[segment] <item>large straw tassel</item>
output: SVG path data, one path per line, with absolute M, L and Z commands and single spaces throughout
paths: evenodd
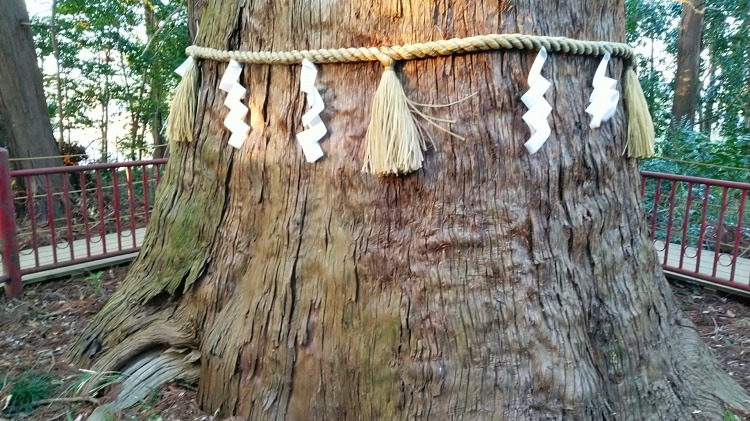
M 405 174 L 421 169 L 423 160 L 423 151 L 426 147 L 425 143 L 421 136 L 420 129 L 412 113 L 413 106 L 407 97 L 394 69 L 394 59 L 384 56 L 380 59 L 385 68 L 379 85 L 374 96 L 371 109 L 371 118 L 365 139 L 365 153 L 363 171 L 383 176 Z
M 636 74 L 633 67 L 628 67 L 625 72 L 624 83 L 624 101 L 627 115 L 628 133 L 627 152 L 629 157 L 634 158 L 642 158 L 654 156 L 654 143 L 655 135 L 653 122 L 649 111 L 647 102 Z
M 197 104 L 197 97 L 199 78 L 199 69 L 194 59 L 186 69 L 181 81 L 178 85 L 170 105 L 170 109 L 167 124 L 166 136 L 170 141 L 177 142 L 183 141 L 188 142 L 192 141 Z

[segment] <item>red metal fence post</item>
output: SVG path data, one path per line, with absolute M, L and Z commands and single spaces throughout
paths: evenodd
M 6 149 L 0 148 L 0 253 L 2 253 L 3 263 L 3 273 L 2 278 L 5 290 L 6 297 L 13 298 L 22 293 L 22 284 L 18 245 L 16 229 L 14 202 L 10 173 L 9 153 Z

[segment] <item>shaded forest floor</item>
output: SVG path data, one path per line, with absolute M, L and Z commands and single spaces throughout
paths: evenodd
M 84 420 L 95 406 L 93 401 L 54 401 L 86 380 L 86 374 L 63 362 L 63 355 L 75 336 L 101 307 L 125 275 L 127 268 L 122 267 L 75 278 L 28 286 L 22 299 L 10 301 L 0 297 L 0 406 L 0 420 Z M 726 371 L 744 387 L 750 391 L 750 301 L 693 285 L 672 283 L 675 294 L 687 313 L 697 325 L 702 336 L 718 357 Z M 195 392 L 190 385 L 169 384 L 162 387 L 146 400 L 119 414 L 116 420 L 161 421 L 173 420 L 190 421 L 213 421 L 213 417 L 201 412 L 195 403 Z M 8 397 L 11 387 L 20 383 L 24 392 L 33 400 L 47 399 L 46 404 L 27 407 Z M 111 397 L 103 396 L 101 400 L 106 402 Z

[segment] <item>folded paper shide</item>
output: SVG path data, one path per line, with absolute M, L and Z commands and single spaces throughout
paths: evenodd
M 317 69 L 313 63 L 306 59 L 303 60 L 300 78 L 300 90 L 306 93 L 309 109 L 302 117 L 302 124 L 307 129 L 296 135 L 297 139 L 308 162 L 313 163 L 324 156 L 323 151 L 318 142 L 326 135 L 327 131 L 326 127 L 320 117 L 320 113 L 324 110 L 324 104 L 320 93 L 315 87 L 315 80 L 317 76 Z
M 590 104 L 585 111 L 592 116 L 590 124 L 590 128 L 594 129 L 600 127 L 602 123 L 607 121 L 614 115 L 619 99 L 619 93 L 616 88 L 617 84 L 617 80 L 605 76 L 608 64 L 611 57 L 609 53 L 605 53 L 604 57 L 596 71 L 593 81 L 593 90 L 589 98 Z
M 434 143 L 423 123 L 427 123 L 458 138 L 462 138 L 445 127 L 454 121 L 433 117 L 419 108 L 436 106 L 415 103 L 407 97 L 395 69 L 395 62 L 453 55 L 501 50 L 522 50 L 539 51 L 528 73 L 529 90 L 520 99 L 529 110 L 522 116 L 532 132 L 524 147 L 532 154 L 542 149 L 551 134 L 549 120 L 552 109 L 544 94 L 555 88 L 542 75 L 542 68 L 549 53 L 603 57 L 591 81 L 590 106 L 585 110 L 591 115 L 590 128 L 596 129 L 613 116 L 619 101 L 616 79 L 605 76 L 611 58 L 616 57 L 625 60 L 623 94 L 628 126 L 627 155 L 636 158 L 652 156 L 654 152 L 654 129 L 643 92 L 634 70 L 634 51 L 628 44 L 600 41 L 577 40 L 568 38 L 514 34 L 491 34 L 485 35 L 387 47 L 367 47 L 290 51 L 227 51 L 190 45 L 186 50 L 189 59 L 178 69 L 183 77 L 171 102 L 167 133 L 171 141 L 188 141 L 192 140 L 197 101 L 200 60 L 211 60 L 231 63 L 225 71 L 230 74 L 222 79 L 222 86 L 229 87 L 225 104 L 230 109 L 224 123 L 231 133 L 229 143 L 235 147 L 240 148 L 251 128 L 244 122 L 248 110 L 243 102 L 245 93 L 238 80 L 242 69 L 241 64 L 281 65 L 301 65 L 300 88 L 306 95 L 309 109 L 301 119 L 305 130 L 297 134 L 297 140 L 308 162 L 315 162 L 324 155 L 319 143 L 328 131 L 319 114 L 324 110 L 323 98 L 315 85 L 317 73 L 316 64 L 348 63 L 374 61 L 383 63 L 384 72 L 371 107 L 371 118 L 365 138 L 363 171 L 383 176 L 405 174 L 421 169 L 428 141 Z
M 551 86 L 551 83 L 541 75 L 542 68 L 548 56 L 546 49 L 542 47 L 533 63 L 527 79 L 530 87 L 528 91 L 522 96 L 521 100 L 529 108 L 528 112 L 524 114 L 523 119 L 528 125 L 531 131 L 531 138 L 524 144 L 529 153 L 534 154 L 540 149 L 549 137 L 551 133 L 551 129 L 547 119 L 552 110 L 552 106 L 545 100 L 544 95 Z
M 242 72 L 242 65 L 232 59 L 229 63 L 220 82 L 219 89 L 227 93 L 224 104 L 230 111 L 226 116 L 224 120 L 225 127 L 230 131 L 231 135 L 228 142 L 230 146 L 240 149 L 250 131 L 250 126 L 244 121 L 250 109 L 242 102 L 246 95 L 246 90 L 239 82 L 240 76 Z

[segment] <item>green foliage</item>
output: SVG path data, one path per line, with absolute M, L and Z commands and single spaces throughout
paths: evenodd
M 7 148 L 8 146 L 8 136 L 6 130 L 4 119 L 4 118 L 1 113 L 0 116 L 0 148 Z
M 747 41 L 750 37 L 750 0 L 719 0 L 711 2 L 711 7 L 706 10 L 705 15 L 703 44 L 708 56 L 701 64 L 705 77 L 700 103 L 702 108 L 711 107 L 710 112 L 704 111 L 703 118 L 708 119 L 711 126 L 720 136 L 735 136 L 739 134 L 750 135 L 750 129 L 743 126 L 742 118 L 748 115 L 750 104 L 750 56 L 747 49 Z
M 34 371 L 27 371 L 15 377 L 6 377 L 0 380 L 0 391 L 10 386 L 10 400 L 4 412 L 11 413 L 30 413 L 34 408 L 37 402 L 44 399 L 49 399 L 54 395 L 55 389 L 59 384 L 48 374 L 41 374 Z
M 89 285 L 95 290 L 95 294 L 100 295 L 103 289 L 103 277 L 105 273 L 104 271 L 98 271 L 100 272 L 93 273 L 84 278 L 85 281 L 88 281 Z
M 750 181 L 750 171 L 742 170 L 750 166 L 750 128 L 748 114 L 750 110 L 750 59 L 746 40 L 750 38 L 750 0 L 719 0 L 710 2 L 708 7 L 702 10 L 704 18 L 703 51 L 701 57 L 701 88 L 697 106 L 698 112 L 695 126 L 686 128 L 672 122 L 671 104 L 674 93 L 674 73 L 676 66 L 676 48 L 682 3 L 668 0 L 627 0 L 627 41 L 638 47 L 639 76 L 654 120 L 657 137 L 657 157 L 642 162 L 642 167 L 647 170 L 738 181 Z
M 138 157 L 147 151 L 146 133 L 148 129 L 159 131 L 164 127 L 170 93 L 179 81 L 173 71 L 184 58 L 184 50 L 188 43 L 186 11 L 184 3 L 166 0 L 59 0 L 56 9 L 55 28 L 59 57 L 59 77 L 62 95 L 63 121 L 58 119 L 57 75 L 46 75 L 45 86 L 51 116 L 56 125 L 62 124 L 65 130 L 80 128 L 99 127 L 103 135 L 112 136 L 106 129 L 110 119 L 127 122 L 127 133 L 118 137 L 118 148 L 128 150 L 131 157 Z M 55 52 L 49 26 L 35 26 L 35 35 L 39 56 L 44 60 L 54 61 Z
M 641 84 L 654 121 L 657 136 L 662 136 L 669 125 L 671 118 L 671 102 L 673 94 L 672 77 L 674 70 L 673 58 L 664 51 L 674 51 L 676 47 L 680 9 L 679 3 L 668 0 L 627 0 L 626 4 L 627 12 L 627 38 L 629 43 L 638 49 L 638 73 Z
M 729 133 L 720 140 L 710 140 L 707 134 L 692 130 L 683 129 L 671 133 L 668 140 L 663 139 L 657 143 L 657 156 L 640 162 L 643 170 L 687 175 L 706 178 L 744 182 L 750 182 L 750 134 L 734 133 Z
M 730 410 L 726 410 L 722 418 L 722 421 L 740 421 L 740 418 L 731 411 Z
M 79 395 L 85 388 L 89 387 L 89 394 L 94 397 L 103 390 L 109 387 L 120 383 L 125 379 L 124 375 L 118 372 L 111 371 L 105 372 L 98 372 L 90 370 L 81 369 L 79 373 L 69 376 L 63 380 L 65 383 L 69 383 L 69 385 L 63 394 L 74 396 Z

